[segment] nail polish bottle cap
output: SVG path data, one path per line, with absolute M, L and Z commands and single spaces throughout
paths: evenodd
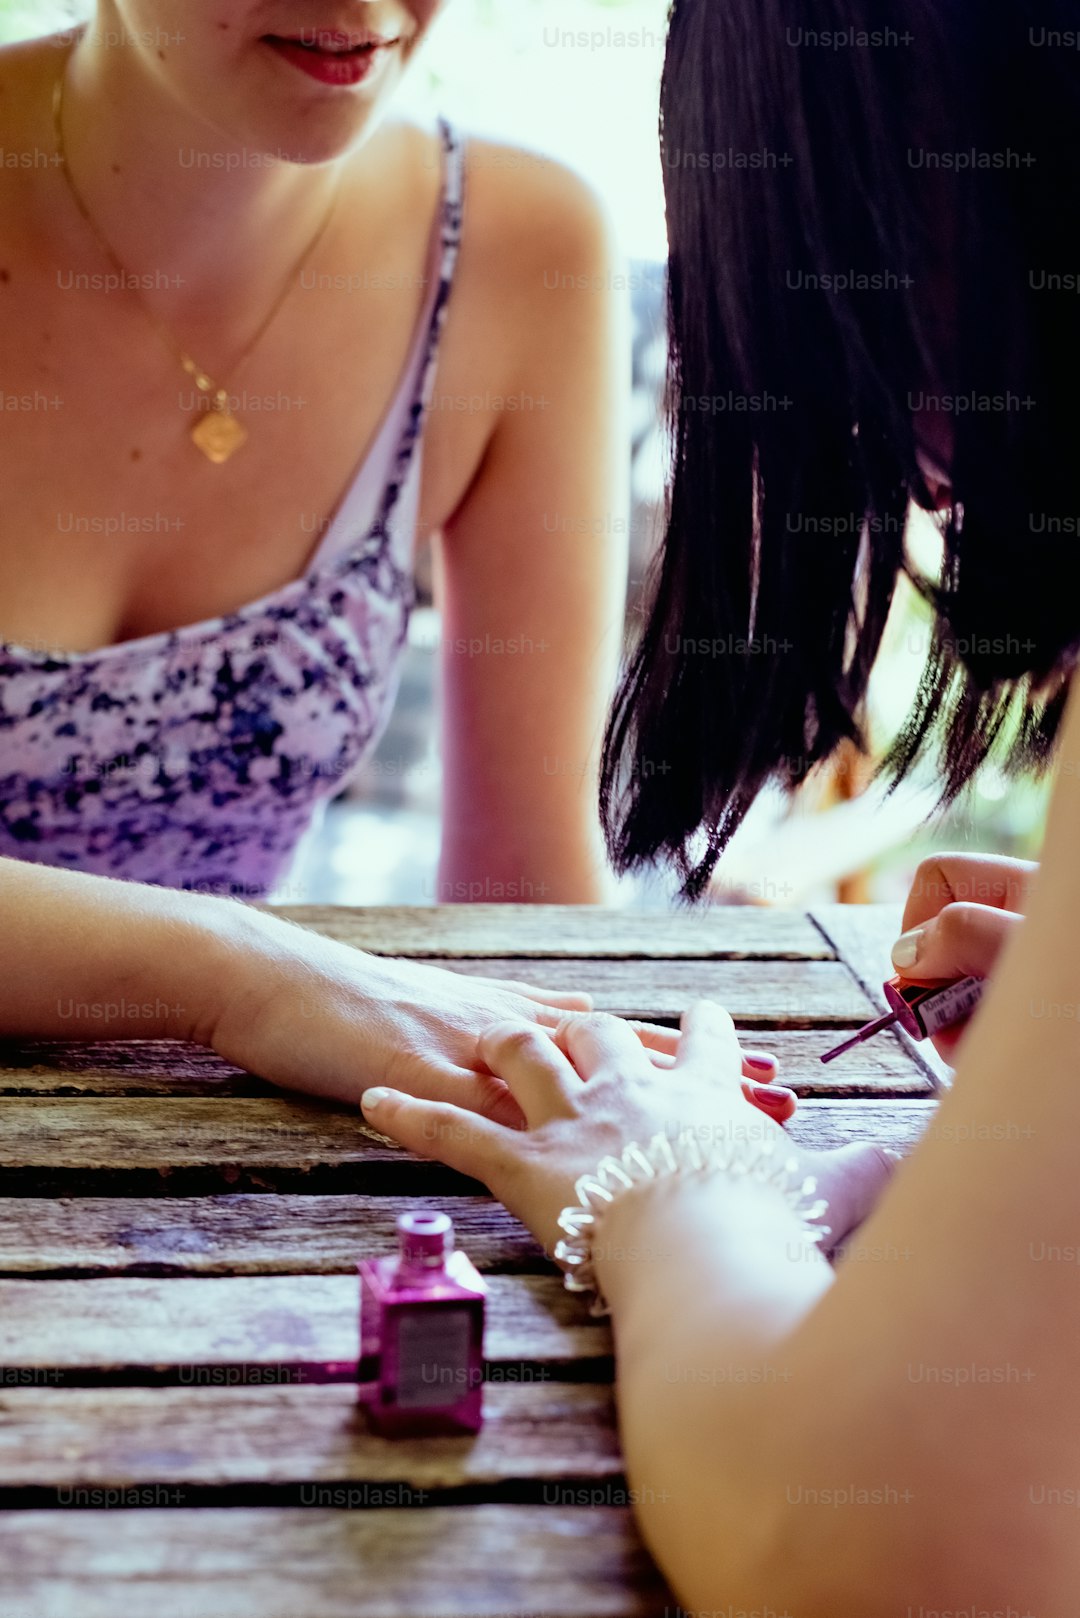
M 411 1266 L 441 1268 L 453 1247 L 453 1225 L 449 1215 L 434 1211 L 426 1212 L 405 1212 L 397 1217 L 400 1258 Z

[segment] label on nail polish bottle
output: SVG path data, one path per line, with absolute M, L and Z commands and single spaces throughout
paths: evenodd
M 460 1307 L 440 1307 L 425 1313 L 402 1313 L 398 1325 L 397 1402 L 400 1408 L 435 1408 L 455 1404 L 469 1384 L 472 1325 L 470 1311 Z
M 951 984 L 913 985 L 901 987 L 899 977 L 885 984 L 885 995 L 900 1024 L 913 1039 L 922 1040 L 965 1020 L 978 1007 L 987 986 L 987 980 L 970 977 Z

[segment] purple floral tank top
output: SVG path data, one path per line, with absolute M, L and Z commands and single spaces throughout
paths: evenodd
M 465 150 L 453 130 L 441 124 L 444 181 L 427 298 L 401 383 L 376 438 L 301 577 L 230 614 L 85 653 L 44 652 L 0 642 L 0 855 L 125 879 L 253 899 L 264 898 L 285 875 L 300 841 L 317 823 L 327 803 L 375 747 L 392 708 L 414 595 L 412 554 L 418 513 L 423 432 L 461 240 Z

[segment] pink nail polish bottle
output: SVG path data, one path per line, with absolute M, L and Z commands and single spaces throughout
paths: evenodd
M 398 1255 L 360 1262 L 361 1304 L 361 1361 L 374 1360 L 376 1382 L 360 1391 L 373 1429 L 385 1436 L 414 1436 L 476 1432 L 482 1425 L 483 1339 L 486 1286 L 467 1256 L 454 1248 L 453 1223 L 445 1213 L 421 1209 L 397 1217 Z

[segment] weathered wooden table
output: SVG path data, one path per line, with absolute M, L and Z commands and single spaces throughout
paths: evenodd
M 354 1113 L 292 1098 L 190 1046 L 128 1044 L 0 1046 L 0 1618 L 528 1618 L 626 1618 L 675 1609 L 634 1531 L 613 1420 L 611 1338 L 563 1289 L 527 1232 L 469 1183 L 363 1136 Z M 828 1068 L 819 1053 L 878 1010 L 897 913 L 834 908 L 811 917 L 746 908 L 656 917 L 552 909 L 451 908 L 407 911 L 292 910 L 293 919 L 379 952 L 436 958 L 461 970 L 588 988 L 603 1009 L 668 1022 L 702 994 L 725 1002 L 753 1043 L 774 1048 L 803 1099 L 793 1136 L 822 1146 L 859 1138 L 908 1148 L 934 1107 L 934 1073 L 914 1047 L 888 1033 Z M 485 1429 L 475 1440 L 384 1441 L 369 1434 L 356 1412 L 357 1258 L 392 1250 L 395 1214 L 420 1195 L 449 1199 L 461 1241 L 490 1282 Z

